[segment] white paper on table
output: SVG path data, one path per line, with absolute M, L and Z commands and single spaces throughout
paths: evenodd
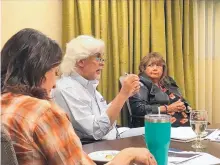
M 118 133 L 120 134 L 126 131 L 132 129 L 128 127 L 118 127 L 120 128 L 116 128 L 118 129 Z
M 181 151 L 169 151 L 168 156 L 168 162 L 176 163 L 180 163 L 184 161 L 189 161 L 187 160 L 193 159 L 197 157 L 201 156 L 200 153 L 193 152 Z
M 191 127 L 176 127 L 178 128 L 174 127 L 171 127 L 171 140 L 173 139 L 185 141 L 194 140 L 196 138 L 196 134 L 195 133 L 192 129 Z
M 204 139 L 206 139 L 217 142 L 220 142 L 220 130 L 217 129 L 214 131 L 209 135 Z
M 132 128 L 121 133 L 120 136 L 122 138 L 130 137 L 135 136 L 143 135 L 145 131 L 144 128 L 145 127 L 139 127 L 137 128 Z
M 219 165 L 220 163 L 220 159 L 215 157 L 214 156 L 207 153 L 201 153 L 203 152 L 199 153 L 201 156 L 195 158 L 185 162 L 177 164 L 171 163 L 169 162 L 168 165 Z M 191 152 L 194 153 L 196 152 Z M 167 159 L 169 160 L 169 158 Z M 181 157 L 180 159 L 182 159 Z

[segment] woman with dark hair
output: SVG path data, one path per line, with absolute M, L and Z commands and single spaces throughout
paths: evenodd
M 56 76 L 58 71 L 58 67 L 62 59 L 62 53 L 60 48 L 57 43 L 38 31 L 33 29 L 23 29 L 14 35 L 7 41 L 2 50 L 1 55 L 1 126 L 5 128 L 11 137 L 18 161 L 19 164 L 24 165 L 43 165 L 47 164 L 52 165 L 72 165 L 76 164 L 81 165 L 90 165 L 95 163 L 82 151 L 82 146 L 79 139 L 74 131 L 66 113 L 50 101 L 50 91 L 55 85 Z M 148 150 L 143 148 L 127 148 L 121 152 L 110 162 L 107 164 L 115 164 L 128 165 L 132 161 L 145 164 L 154 165 L 156 164 L 155 160 Z
M 171 122 L 173 127 L 182 126 L 189 126 L 189 110 L 191 109 L 189 105 L 180 92 L 179 88 L 176 83 L 171 77 L 167 76 L 167 68 L 166 64 L 164 60 L 160 54 L 156 52 L 150 53 L 141 60 L 139 67 L 139 72 L 140 70 L 139 76 L 141 84 L 142 84 L 139 93 L 129 98 L 129 102 L 131 107 L 132 115 L 137 116 L 132 118 L 132 123 L 133 127 L 142 127 L 144 124 L 144 116 L 148 114 L 153 114 L 162 113 L 171 115 Z
M 48 99 L 50 91 L 46 89 L 52 89 L 53 85 L 54 87 L 53 80 L 46 82 L 46 78 L 50 79 L 50 73 L 56 74 L 58 70 L 58 67 L 61 62 L 62 58 L 62 52 L 60 48 L 56 42 L 50 39 L 41 33 L 35 30 L 31 29 L 24 29 L 19 32 L 10 38 L 5 45 L 1 52 L 1 89 L 2 93 L 12 92 L 13 93 L 24 94 L 32 96 L 41 99 Z

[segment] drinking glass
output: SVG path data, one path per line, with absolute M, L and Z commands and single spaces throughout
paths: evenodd
M 168 152 L 170 143 L 171 129 L 170 116 L 168 115 L 160 114 L 156 114 L 154 115 L 146 115 L 145 118 L 145 139 L 146 145 L 150 151 L 154 156 L 156 160 L 158 165 L 167 165 L 168 163 Z
M 203 110 L 192 110 L 190 114 L 190 124 L 193 130 L 196 134 L 196 140 L 194 144 L 192 144 L 192 147 L 196 149 L 201 149 L 207 147 L 201 143 L 202 139 L 201 138 L 203 134 L 204 134 L 207 127 L 208 118 L 207 111 Z

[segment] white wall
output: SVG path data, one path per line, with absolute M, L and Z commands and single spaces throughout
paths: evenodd
M 33 28 L 39 30 L 50 37 L 55 40 L 61 45 L 62 29 L 62 0 L 1 0 L 1 48 L 2 48 L 6 41 L 14 34 L 18 31 L 24 28 Z

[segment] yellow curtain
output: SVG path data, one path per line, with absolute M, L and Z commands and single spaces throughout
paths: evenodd
M 200 1 L 202 0 L 193 0 L 194 10 L 194 19 L 195 45 L 194 43 L 195 49 L 195 73 L 196 83 L 195 87 L 196 99 L 196 108 L 200 110 L 203 109 L 208 111 L 208 119 L 210 123 L 220 123 L 220 116 L 219 105 L 220 99 L 219 95 L 220 91 L 220 79 L 219 75 L 220 69 L 220 49 L 219 45 L 220 39 L 220 31 L 219 33 L 220 25 L 220 1 L 218 0 Z
M 138 73 L 138 68 L 141 58 L 149 52 L 154 51 L 160 52 L 163 55 L 167 62 L 169 75 L 175 79 L 179 85 L 183 94 L 188 99 L 192 106 L 194 106 L 194 92 L 193 59 L 193 40 L 191 36 L 193 35 L 193 27 L 192 20 L 193 14 L 190 0 L 176 0 L 174 1 L 168 0 L 86 0 L 63 0 L 63 47 L 65 50 L 65 44 L 73 38 L 81 34 L 88 34 L 103 39 L 106 45 L 106 51 L 105 55 L 106 60 L 105 67 L 103 71 L 100 84 L 98 88 L 99 90 L 108 101 L 111 101 L 119 91 L 119 77 L 126 72 L 131 73 Z
M 195 107 L 195 90 L 194 85 L 195 87 L 194 70 L 194 41 L 193 34 L 194 36 L 193 15 L 193 1 L 189 0 L 177 0 L 173 1 L 167 0 L 165 4 L 166 8 L 165 12 L 166 38 L 166 53 L 168 69 L 168 74 L 174 78 L 177 82 L 180 87 L 183 94 L 190 103 L 193 108 Z

